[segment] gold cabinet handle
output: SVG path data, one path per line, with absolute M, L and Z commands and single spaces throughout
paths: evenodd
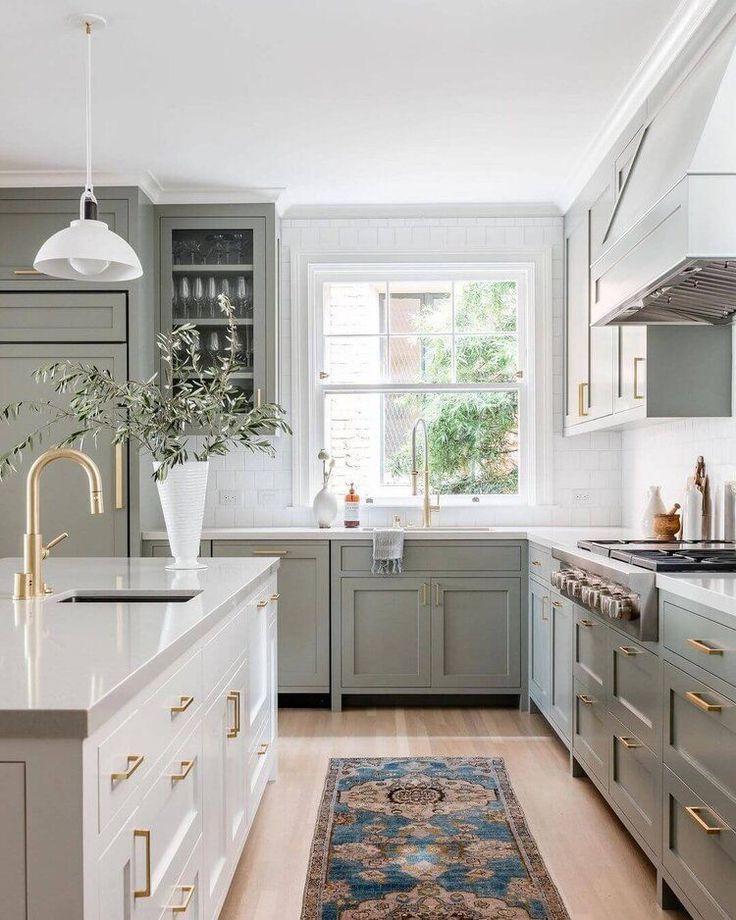
M 260 748 L 257 753 L 257 756 L 264 756 L 267 752 L 269 745 L 268 743 L 261 743 Z
M 585 694 L 579 693 L 578 692 L 577 697 L 583 704 L 588 705 L 592 705 L 596 702 L 595 699 Z
M 261 388 L 257 388 L 256 391 L 256 408 L 261 408 L 262 402 L 262 392 Z
M 188 908 L 196 889 L 194 885 L 186 885 L 182 886 L 177 886 L 178 890 L 182 893 L 185 899 L 178 904 L 169 905 L 166 909 L 171 911 L 174 913 L 185 913 Z
M 34 268 L 25 268 L 21 269 L 15 269 L 13 273 L 17 276 L 42 275 L 43 273 L 38 270 Z
M 709 812 L 709 809 L 699 806 L 686 806 L 685 811 L 703 832 L 709 835 L 715 835 L 719 834 L 723 831 L 728 829 L 727 827 L 710 825 L 701 817 L 701 812 Z
M 129 779 L 144 761 L 144 755 L 127 755 L 127 761 L 128 767 L 125 771 L 119 772 L 113 772 L 111 775 L 111 781 L 116 782 Z
M 278 600 L 280 597 L 280 592 L 277 592 L 272 595 L 271 596 L 270 601 L 274 602 Z
M 268 601 L 266 600 L 262 600 L 258 602 L 257 603 L 257 608 L 261 609 L 266 607 L 268 605 Z
M 260 556 L 265 556 L 284 557 L 288 555 L 289 551 L 285 549 L 253 549 L 253 555 Z
M 226 737 L 229 739 L 237 738 L 240 732 L 240 705 L 241 695 L 239 691 L 232 691 L 227 694 L 227 700 L 234 702 L 234 725 L 227 729 Z
M 646 360 L 642 357 L 634 357 L 633 362 L 633 398 L 636 400 L 644 400 L 644 395 L 639 393 L 639 365 Z
M 182 771 L 170 774 L 171 781 L 182 781 L 187 777 L 193 768 L 195 760 L 185 760 L 180 762 L 181 770 Z
M 542 562 L 538 560 L 532 560 L 531 564 L 534 566 L 538 566 L 536 567 L 542 566 Z
M 708 644 L 702 640 L 694 638 L 689 638 L 686 642 L 699 651 L 707 655 L 723 655 L 725 650 Z
M 556 600 L 552 600 L 551 603 L 553 607 L 557 608 L 561 608 L 565 605 L 561 602 Z
M 436 607 L 442 606 L 441 593 L 441 585 L 437 582 L 433 582 L 434 594 L 434 602 Z
M 686 699 L 697 707 L 706 712 L 721 712 L 723 707 L 719 704 L 709 703 L 703 697 L 701 692 L 689 691 L 685 695 Z
M 120 510 L 124 508 L 123 479 L 123 469 L 124 465 L 123 444 L 119 443 L 115 445 L 115 509 Z
M 586 618 L 583 618 L 578 621 L 578 624 L 586 628 L 591 628 L 595 625 L 594 622 Z
M 542 598 L 542 611 L 541 618 L 544 622 L 548 621 L 548 615 L 546 612 L 546 606 L 549 599 L 545 594 Z
M 185 711 L 191 706 L 194 700 L 194 696 L 180 696 L 180 700 L 179 704 L 170 707 L 170 711 L 172 715 L 176 715 Z
M 627 749 L 634 749 L 639 748 L 643 745 L 635 737 L 631 736 L 616 736 L 623 746 Z
M 641 654 L 640 650 L 634 647 L 630 646 L 619 646 L 617 650 L 627 657 L 632 657 Z
M 586 382 L 581 382 L 578 386 L 578 413 L 579 417 L 587 417 L 588 413 L 585 409 L 585 388 L 590 385 Z
M 146 882 L 143 889 L 137 889 L 133 892 L 135 898 L 147 898 L 151 896 L 151 833 L 150 829 L 134 829 L 133 834 L 134 838 L 140 837 L 144 840 L 146 857 Z
M 420 602 L 422 607 L 426 607 L 428 604 L 428 586 L 426 583 L 422 583 L 420 591 Z

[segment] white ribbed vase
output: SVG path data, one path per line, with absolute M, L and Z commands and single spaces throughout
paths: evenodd
M 172 467 L 164 481 L 156 481 L 167 531 L 171 553 L 175 560 L 165 568 L 169 569 L 203 569 L 207 566 L 198 561 L 198 556 L 202 530 L 209 462 L 190 461 Z M 160 464 L 154 462 L 154 470 Z

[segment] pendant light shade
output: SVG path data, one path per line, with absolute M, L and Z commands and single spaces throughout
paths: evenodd
M 127 281 L 140 277 L 143 273 L 141 263 L 132 247 L 121 237 L 109 229 L 106 223 L 97 219 L 97 201 L 94 195 L 91 172 L 91 50 L 92 20 L 104 26 L 104 18 L 90 16 L 84 22 L 87 46 L 86 129 L 86 183 L 81 198 L 79 219 L 71 221 L 70 226 L 55 233 L 40 247 L 33 264 L 34 269 L 48 276 L 69 280 L 116 282 Z

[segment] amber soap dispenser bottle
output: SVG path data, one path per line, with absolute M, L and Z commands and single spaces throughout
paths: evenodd
M 350 483 L 350 488 L 344 499 L 344 524 L 345 528 L 358 528 L 360 525 L 360 497 L 355 490 L 354 483 Z

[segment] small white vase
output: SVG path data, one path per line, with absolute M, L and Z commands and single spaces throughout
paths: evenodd
M 316 495 L 313 502 L 313 510 L 317 523 L 320 528 L 327 529 L 331 527 L 335 520 L 338 510 L 338 504 L 336 498 L 326 484 Z
M 645 537 L 655 538 L 654 523 L 654 514 L 664 514 L 667 510 L 662 499 L 660 491 L 661 487 L 652 485 L 648 489 L 647 503 L 644 510 L 641 522 Z
M 199 562 L 198 557 L 203 522 L 209 462 L 189 461 L 170 468 L 166 480 L 156 481 L 167 531 L 171 553 L 175 561 L 165 567 L 168 569 L 205 569 L 206 565 Z M 154 470 L 158 467 L 159 463 L 154 463 Z

